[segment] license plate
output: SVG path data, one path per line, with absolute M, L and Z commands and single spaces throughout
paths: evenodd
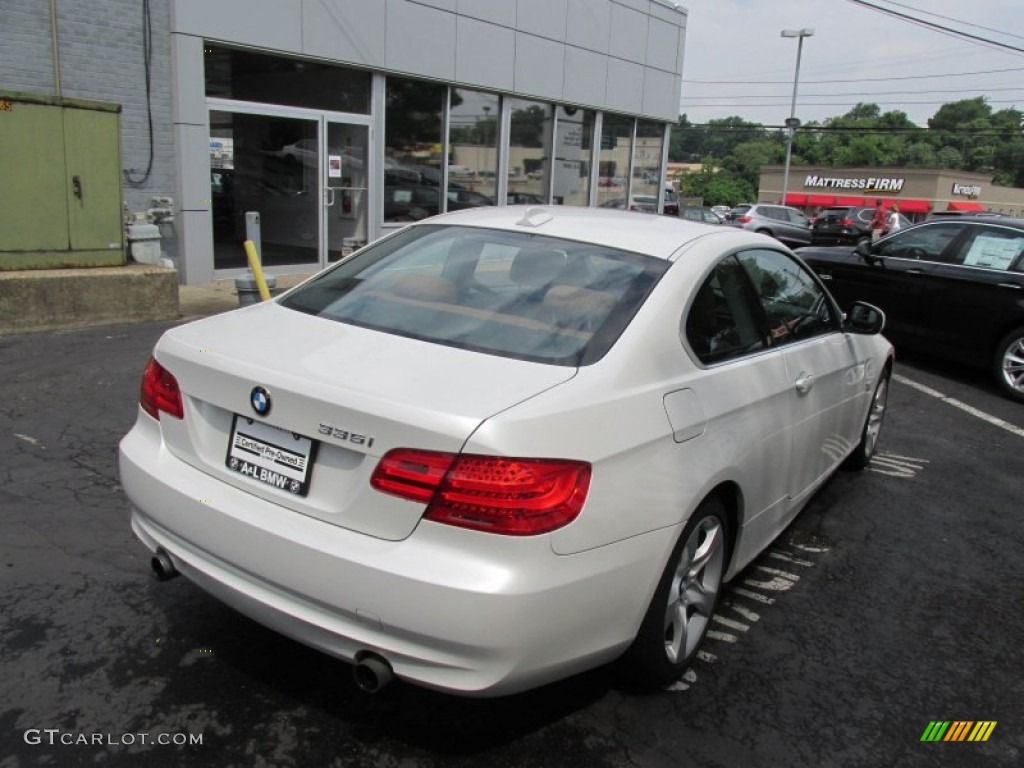
M 302 435 L 265 424 L 249 418 L 236 415 L 233 422 L 226 463 L 228 469 L 251 478 L 257 481 L 303 497 L 307 494 L 316 445 L 315 441 Z

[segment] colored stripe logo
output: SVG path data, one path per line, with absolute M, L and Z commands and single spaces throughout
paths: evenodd
M 953 742 L 983 742 L 988 740 L 997 724 L 997 721 L 930 721 L 920 739 L 921 742 L 936 742 L 940 741 Z

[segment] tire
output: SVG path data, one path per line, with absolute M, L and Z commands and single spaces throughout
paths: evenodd
M 724 504 L 716 497 L 710 497 L 702 502 L 686 525 L 672 552 L 635 639 L 618 663 L 620 671 L 628 682 L 642 690 L 655 690 L 666 687 L 679 679 L 695 657 L 709 626 L 722 591 L 730 548 L 728 524 Z
M 845 469 L 858 471 L 866 468 L 876 451 L 879 437 L 883 425 L 887 402 L 891 371 L 887 367 L 878 381 L 872 398 L 861 434 L 860 440 L 856 447 L 843 463 Z
M 1024 402 L 1024 327 L 1018 327 L 1003 337 L 997 345 L 993 360 L 993 370 L 998 384 L 1005 395 L 1017 401 Z

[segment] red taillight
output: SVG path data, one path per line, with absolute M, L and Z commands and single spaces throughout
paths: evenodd
M 742 216 L 737 220 L 742 224 L 746 224 L 750 223 L 754 219 L 750 216 Z
M 144 370 L 141 386 L 140 399 L 140 405 L 149 414 L 159 420 L 161 411 L 179 419 L 183 418 L 183 405 L 180 391 L 176 378 L 151 357 Z
M 585 502 L 589 487 L 591 468 L 589 463 L 571 460 L 510 458 L 467 454 L 463 455 L 396 448 L 386 454 L 375 469 L 370 483 L 376 489 L 418 502 L 429 502 L 424 517 L 432 521 L 489 532 L 510 535 L 532 535 L 548 532 L 566 525 L 578 516 Z
M 842 224 L 843 228 L 852 228 L 854 225 L 853 219 L 848 217 L 843 219 Z

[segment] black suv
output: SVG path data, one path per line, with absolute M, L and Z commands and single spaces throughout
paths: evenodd
M 855 245 L 861 240 L 866 239 L 870 240 L 870 225 L 875 210 L 875 206 L 842 206 L 825 208 L 814 221 L 811 232 L 811 245 Z M 912 225 L 911 221 L 900 214 L 900 228 L 903 229 Z

